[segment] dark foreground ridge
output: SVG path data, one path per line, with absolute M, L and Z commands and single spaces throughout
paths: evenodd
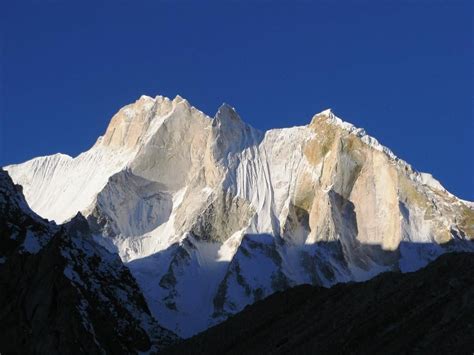
M 86 220 L 80 214 L 64 226 L 59 226 L 42 219 L 30 210 L 22 194 L 21 187 L 13 184 L 7 173 L 0 169 L 0 354 L 132 354 L 149 351 L 157 351 L 178 339 L 172 332 L 161 327 L 152 317 L 142 294 L 131 274 L 116 255 L 112 254 L 94 242 L 90 234 Z
M 376 353 L 393 354 L 415 353 L 472 354 L 474 349 L 474 253 L 453 253 L 443 255 L 423 269 L 409 274 L 386 273 L 366 282 L 360 283 L 340 284 L 328 289 L 304 285 L 274 294 L 250 306 L 221 324 L 166 350 L 166 354 L 301 354 L 372 354 Z

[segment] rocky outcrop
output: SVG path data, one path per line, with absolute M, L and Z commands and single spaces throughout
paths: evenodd
M 252 208 L 247 201 L 241 198 L 234 196 L 230 193 L 223 192 L 218 194 L 214 200 L 198 215 L 195 222 L 191 228 L 191 233 L 199 240 L 211 242 L 224 242 L 232 236 L 236 232 L 240 231 L 248 225 L 250 219 L 254 213 Z

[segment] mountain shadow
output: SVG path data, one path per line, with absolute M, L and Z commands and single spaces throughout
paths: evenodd
M 331 287 L 341 283 L 366 281 L 384 272 L 395 272 L 400 273 L 418 270 L 445 253 L 469 251 L 474 252 L 474 243 L 462 239 L 440 245 L 433 243 L 422 243 L 402 242 L 395 250 L 386 250 L 382 246 L 361 243 L 355 239 L 351 241 L 352 248 L 348 248 L 344 240 L 332 241 L 321 241 L 310 244 L 294 245 L 293 241 L 268 234 L 245 234 L 232 257 L 226 260 L 220 260 L 216 258 L 222 245 L 218 243 L 205 242 L 196 239 L 190 234 L 181 241 L 175 243 L 163 250 L 143 258 L 126 263 L 139 284 L 152 313 L 163 325 L 185 338 L 192 336 L 208 328 L 224 321 L 234 314 L 242 311 L 245 307 L 273 294 L 299 285 L 308 284 L 321 287 Z
M 441 256 L 426 267 L 413 273 L 384 273 L 366 282 L 339 284 L 330 288 L 304 285 L 274 294 L 246 308 L 226 321 L 164 351 L 164 354 L 356 354 L 405 354 L 412 353 L 429 354 L 440 353 L 471 354 L 474 348 L 474 272 L 474 253 L 450 253 Z

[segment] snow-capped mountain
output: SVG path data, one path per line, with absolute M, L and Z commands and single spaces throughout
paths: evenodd
M 42 353 L 46 354 L 85 353 L 89 354 L 122 353 L 134 354 L 159 350 L 179 339 L 176 335 L 160 326 L 152 316 L 139 287 L 129 271 L 117 256 L 94 242 L 86 220 L 79 214 L 63 226 L 43 220 L 30 210 L 21 192 L 21 186 L 15 186 L 6 172 L 0 168 L 0 352 L 5 353 Z
M 140 285 L 151 311 L 162 324 L 182 336 L 188 337 L 217 323 L 251 303 L 278 290 L 305 283 L 327 286 L 340 282 L 368 279 L 386 270 L 414 271 L 445 252 L 455 250 L 474 250 L 474 211 L 471 203 L 460 200 L 445 190 L 431 175 L 417 172 L 361 129 L 343 121 L 327 110 L 315 115 L 308 125 L 260 132 L 244 122 L 232 107 L 222 104 L 214 118 L 209 117 L 178 96 L 174 99 L 142 96 L 139 100 L 121 109 L 112 119 L 105 133 L 91 149 L 75 158 L 60 154 L 6 167 L 15 183 L 22 185 L 25 196 L 32 209 L 43 217 L 62 223 L 80 212 L 85 216 L 97 242 L 120 255 Z

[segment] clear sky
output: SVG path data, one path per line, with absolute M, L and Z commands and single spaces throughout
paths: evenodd
M 112 115 L 121 107 L 136 100 L 142 94 L 173 97 L 178 94 L 212 117 L 221 103 L 226 102 L 235 107 L 245 121 L 260 129 L 307 124 L 314 114 L 329 107 L 339 116 L 367 131 L 420 171 L 430 172 L 450 191 L 465 199 L 474 200 L 473 35 L 473 1 L 394 1 L 225 1 L 41 1 L 5 0 L 0 3 L 1 46 L 0 165 L 21 162 L 36 156 L 62 152 L 73 156 L 89 148 L 104 131 Z

